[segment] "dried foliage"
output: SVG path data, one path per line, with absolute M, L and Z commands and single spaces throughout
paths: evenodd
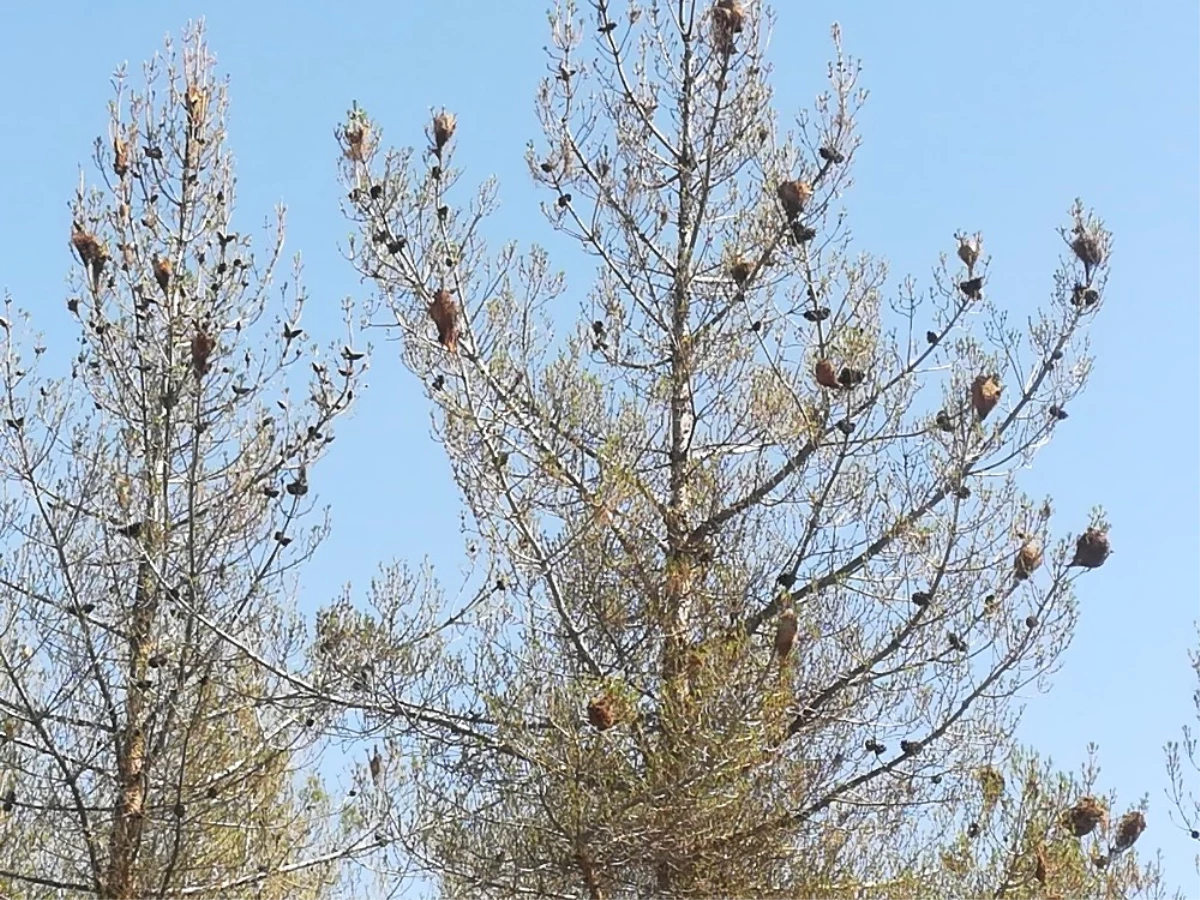
M 459 334 L 459 328 L 458 324 L 459 314 L 458 306 L 448 291 L 440 288 L 433 293 L 433 297 L 428 308 L 428 312 L 436 327 L 439 343 L 452 353 L 456 353 Z
M 798 630 L 798 622 L 796 614 L 793 610 L 785 610 L 780 615 L 775 636 L 774 645 L 776 656 L 781 660 L 786 659 L 792 651 Z
M 440 157 L 443 151 L 453 136 L 456 128 L 456 116 L 443 110 L 433 117 L 432 126 L 433 148 L 435 153 Z
M 734 52 L 736 35 L 743 33 L 746 16 L 745 11 L 739 0 L 719 0 L 712 9 L 713 33 L 713 44 L 721 53 L 728 54 Z
M 1067 811 L 1066 818 L 1075 837 L 1083 837 L 1093 832 L 1095 828 L 1107 819 L 1107 813 L 1104 807 L 1094 798 L 1086 795 Z
M 808 182 L 797 179 L 782 182 L 777 189 L 777 194 L 789 223 L 796 220 L 803 211 L 813 194 L 813 188 Z
M 86 231 L 77 222 L 72 231 L 71 242 L 87 272 L 90 283 L 95 287 L 99 286 L 105 265 L 108 261 L 108 253 L 93 233 Z
M 169 293 L 173 267 L 170 258 L 165 256 L 161 257 L 156 254 L 152 257 L 152 265 L 154 277 L 157 284 L 164 294 Z
M 984 420 L 994 409 L 999 401 L 1002 389 L 994 376 L 986 375 L 979 375 L 973 380 L 971 388 L 971 402 L 975 412 L 980 420 Z
M 820 386 L 835 389 L 840 387 L 836 371 L 832 363 L 828 359 L 823 359 L 818 361 L 814 369 L 815 379 Z
M 210 369 L 210 356 L 216 345 L 214 338 L 203 330 L 198 330 L 191 339 L 191 352 L 193 373 L 198 378 L 203 377 Z
M 1044 556 L 1043 549 L 1041 541 L 1035 538 L 1029 538 L 1024 541 L 1018 550 L 1014 560 L 1014 567 L 1016 578 L 1020 580 L 1027 579 L 1042 565 Z
M 1145 818 L 1141 811 L 1135 810 L 1122 816 L 1118 822 L 1111 849 L 1111 853 L 1121 853 L 1133 846 L 1147 826 Z
M 982 236 L 978 234 L 970 236 L 960 234 L 955 236 L 959 243 L 957 253 L 959 258 L 967 268 L 969 275 L 973 277 L 975 266 L 979 260 L 982 252 Z
M 369 125 L 359 117 L 352 114 L 348 123 L 341 131 L 340 138 L 344 142 L 343 151 L 346 158 L 354 162 L 364 162 L 369 158 L 373 145 L 371 133 Z
M 605 731 L 613 727 L 616 721 L 616 711 L 614 702 L 610 696 L 602 695 L 588 703 L 587 713 L 589 724 L 598 731 Z

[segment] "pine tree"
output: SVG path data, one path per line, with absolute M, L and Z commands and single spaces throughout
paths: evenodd
M 597 261 L 598 273 L 565 340 L 555 340 L 568 304 L 566 283 L 542 249 L 489 251 L 480 233 L 498 198 L 490 180 L 471 199 L 453 157 L 457 143 L 484 139 L 443 110 L 428 128 L 428 150 L 380 151 L 380 127 L 355 108 L 340 133 L 355 265 L 379 287 L 381 317 L 403 337 L 403 361 L 427 386 L 436 426 L 467 508 L 481 591 L 445 623 L 446 666 L 463 679 L 440 700 L 446 726 L 408 736 L 420 802 L 410 848 L 455 896 L 846 896 L 902 878 L 962 825 L 927 812 L 978 792 L 978 772 L 1002 766 L 1012 744 L 1016 691 L 1053 671 L 1076 623 L 1075 580 L 1084 570 L 1069 535 L 1055 541 L 1050 504 L 1022 494 L 1016 474 L 1061 427 L 1087 378 L 1086 326 L 1103 307 L 1111 241 L 1101 222 L 1077 202 L 1071 209 L 1049 303 L 1022 333 L 988 285 L 991 264 L 979 233 L 949 239 L 928 291 L 889 283 L 886 264 L 854 247 L 844 205 L 859 144 L 855 123 L 866 94 L 835 26 L 828 87 L 788 132 L 771 109 L 763 9 L 733 1 L 628 6 L 593 0 L 585 14 L 566 1 L 551 15 L 551 68 L 536 101 L 544 136 L 527 151 L 548 224 Z M 401 633 L 412 590 L 379 597 L 381 626 Z M 1109 527 L 1100 510 L 1073 528 L 1107 544 Z M 995 859 L 968 884 L 997 886 L 1010 878 Z M 1038 841 L 1028 820 L 1003 840 Z M 775 641 L 795 628 L 784 654 Z
M 222 896 L 254 890 L 262 896 L 313 897 L 326 893 L 340 861 L 375 846 L 374 820 L 362 815 L 341 828 L 336 804 L 315 774 L 323 729 L 336 712 L 309 683 L 306 631 L 289 598 L 299 571 L 326 530 L 316 506 L 313 468 L 331 439 L 333 422 L 350 407 L 363 364 L 319 352 L 298 324 L 305 297 L 297 272 L 278 285 L 272 281 L 283 262 L 283 216 L 258 251 L 234 222 L 235 184 L 225 137 L 226 87 L 216 80 L 201 29 L 193 27 L 180 54 L 170 44 L 145 67 L 146 87 L 132 92 L 118 71 L 108 137 L 97 142 L 98 184 L 80 189 L 71 206 L 69 245 L 74 258 L 67 310 L 80 335 L 67 378 L 42 374 L 53 358 L 9 300 L 0 349 L 3 418 L 0 582 L 6 597 L 0 617 L 0 793 L 0 884 L 6 896 Z

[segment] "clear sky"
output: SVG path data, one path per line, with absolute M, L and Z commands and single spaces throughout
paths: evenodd
M 823 86 L 830 23 L 841 21 L 846 49 L 863 60 L 871 97 L 860 121 L 864 141 L 849 202 L 859 246 L 890 259 L 893 287 L 908 273 L 924 280 L 957 229 L 983 230 L 992 262 L 988 290 L 1020 319 L 1047 299 L 1068 205 L 1078 195 L 1100 212 L 1117 238 L 1105 308 L 1090 332 L 1097 363 L 1090 387 L 1022 483 L 1033 494 L 1053 493 L 1058 530 L 1080 530 L 1095 502 L 1110 513 L 1115 554 L 1102 570 L 1080 581 L 1082 621 L 1051 694 L 1031 697 L 1021 735 L 1067 767 L 1078 766 L 1088 740 L 1099 743 L 1104 781 L 1129 804 L 1148 793 L 1152 807 L 1144 844 L 1163 848 L 1170 883 L 1200 897 L 1192 860 L 1199 847 L 1167 822 L 1162 745 L 1193 717 L 1187 653 L 1198 612 L 1198 290 L 1200 122 L 1196 0 L 978 3 L 781 2 L 770 54 L 784 122 Z M 314 336 L 335 337 L 341 297 L 367 293 L 339 254 L 349 229 L 338 213 L 333 128 L 355 98 L 384 125 L 387 143 L 420 144 L 429 106 L 444 104 L 460 116 L 458 161 L 470 183 L 497 174 L 505 205 L 494 232 L 561 246 L 545 229 L 521 155 L 527 140 L 538 137 L 532 95 L 544 68 L 545 0 L 335 3 L 228 0 L 0 3 L 0 74 L 7 127 L 0 145 L 0 286 L 31 310 L 62 365 L 75 335 L 64 306 L 70 220 L 67 206 L 95 137 L 104 133 L 111 71 L 126 59 L 133 69 L 191 17 L 205 16 L 220 73 L 232 76 L 230 140 L 238 165 L 242 229 L 258 226 L 281 199 L 289 205 L 289 250 L 303 250 L 312 298 L 305 320 Z M 369 389 L 312 483 L 333 508 L 334 534 L 308 571 L 302 601 L 309 607 L 331 598 L 348 579 L 362 587 L 381 560 L 429 556 L 451 583 L 460 560 L 457 502 L 446 463 L 428 436 L 429 407 L 379 332 Z M 572 303 L 586 289 L 591 271 L 569 271 Z

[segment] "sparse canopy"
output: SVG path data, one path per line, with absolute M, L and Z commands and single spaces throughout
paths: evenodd
M 28 897 L 315 897 L 401 892 L 416 871 L 449 896 L 533 897 L 879 896 L 1158 897 L 1160 875 L 1136 856 L 1151 819 L 1100 792 L 1094 762 L 1071 778 L 1012 745 L 1016 693 L 1054 669 L 1076 623 L 1074 584 L 1114 552 L 1101 510 L 1088 523 L 1053 523 L 1051 506 L 1021 494 L 1014 474 L 1062 427 L 1090 369 L 1082 336 L 1104 303 L 1111 240 L 1098 219 L 1075 204 L 1050 298 L 1024 335 L 1005 324 L 1009 299 L 991 294 L 982 234 L 960 232 L 935 249 L 930 289 L 890 282 L 885 264 L 851 244 L 846 208 L 865 93 L 835 25 L 828 85 L 791 125 L 776 117 L 764 57 L 769 11 L 739 0 L 578 6 L 566 0 L 552 13 L 549 73 L 536 98 L 543 134 L 526 155 L 549 227 L 577 242 L 598 268 L 578 309 L 563 304 L 567 284 L 541 248 L 488 250 L 479 226 L 497 205 L 492 181 L 470 194 L 454 161 L 457 144 L 483 138 L 444 108 L 410 129 L 421 150 L 383 150 L 381 128 L 356 106 L 336 130 L 355 264 L 379 289 L 367 312 L 400 335 L 404 364 L 422 380 L 466 510 L 467 587 L 447 598 L 427 573 L 386 566 L 359 603 L 348 592 L 305 623 L 289 594 L 328 525 L 317 515 L 325 453 L 367 367 L 348 301 L 345 339 L 321 348 L 307 334 L 298 270 L 281 285 L 282 220 L 262 244 L 236 228 L 232 163 L 223 143 L 227 98 L 199 29 L 146 66 L 146 88 L 131 92 L 122 72 L 92 187 L 79 192 L 63 229 L 75 262 L 66 309 L 80 336 L 69 378 L 55 381 L 38 372 L 45 348 L 10 302 L 0 323 L 2 398 L 0 608 L 0 895 Z M 1196 747 L 1189 733 L 1167 755 L 1177 815 L 1195 838 L 1199 818 L 1183 772 Z M 323 776 L 342 761 L 353 785 L 336 797 Z
M 322 456 L 335 420 L 350 406 L 363 365 L 348 360 L 330 365 L 318 348 L 293 342 L 304 296 L 295 275 L 281 286 L 271 284 L 281 261 L 282 221 L 263 245 L 236 229 L 232 164 L 223 142 L 226 97 L 199 29 L 192 29 L 180 53 L 170 46 L 146 67 L 146 87 L 132 90 L 121 73 L 107 138 L 96 141 L 97 174 L 73 202 L 68 241 L 78 260 L 65 308 L 80 337 L 69 379 L 53 380 L 38 370 L 45 349 L 10 303 L 1 335 L 3 412 L 0 582 L 7 593 L 0 618 L 0 895 L 26 897 L 268 896 L 312 897 L 328 889 L 339 862 L 377 846 L 378 810 L 346 816 L 313 773 L 325 745 L 321 731 L 339 709 L 315 684 L 304 662 L 304 630 L 287 597 L 295 574 L 323 534 L 303 474 Z M 292 337 L 279 333 L 285 314 Z
M 462 678 L 436 705 L 449 726 L 406 735 L 403 716 L 376 720 L 406 744 L 422 798 L 410 847 L 451 893 L 554 896 L 835 895 L 854 887 L 880 896 L 910 880 L 925 848 L 965 832 L 1000 845 L 1025 833 L 962 820 L 955 811 L 980 768 L 1000 763 L 1011 737 L 1013 693 L 1053 669 L 1076 619 L 1069 543 L 1053 535 L 1049 506 L 1021 494 L 1013 469 L 1053 437 L 1089 372 L 1081 335 L 1103 304 L 1109 236 L 1077 203 L 1049 301 L 1023 336 L 1004 323 L 1009 298 L 991 296 L 981 234 L 949 236 L 928 293 L 888 281 L 886 265 L 851 244 L 844 204 L 859 144 L 855 121 L 866 95 L 835 27 L 828 86 L 791 127 L 775 117 L 763 54 L 768 12 L 732 1 L 622 7 L 598 0 L 582 8 L 562 2 L 551 16 L 550 73 L 537 94 L 543 134 L 526 154 L 549 227 L 575 240 L 599 267 L 572 326 L 563 279 L 540 248 L 487 250 L 478 227 L 498 202 L 492 181 L 472 195 L 454 161 L 456 145 L 484 138 L 443 110 L 433 121 L 430 151 L 359 151 L 354 135 L 381 133 L 360 109 L 340 131 L 356 266 L 380 288 L 379 321 L 403 335 L 403 361 L 428 387 L 437 431 L 470 514 L 467 539 L 480 586 L 502 579 L 508 590 L 474 593 L 446 620 L 446 664 Z M 1021 857 L 1032 885 L 1054 882 L 1059 851 L 1039 843 Z M 380 625 L 399 636 L 412 595 L 378 596 Z M 972 867 L 992 895 L 1013 873 Z M 1091 523 L 1065 523 L 1076 535 L 1108 533 L 1099 511 Z M 423 679 L 415 673 L 390 699 L 399 704 Z M 1072 800 L 1062 795 L 1042 817 L 1056 821 Z

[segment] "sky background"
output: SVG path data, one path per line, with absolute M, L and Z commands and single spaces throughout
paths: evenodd
M 1200 897 L 1193 861 L 1198 846 L 1168 822 L 1162 747 L 1195 717 L 1186 651 L 1196 643 L 1200 482 L 1197 386 L 1200 119 L 1197 4 L 1192 0 L 1151 3 L 837 3 L 780 3 L 770 51 L 778 109 L 785 124 L 823 88 L 831 22 L 841 21 L 846 49 L 861 60 L 871 97 L 859 121 L 863 142 L 848 203 L 859 247 L 890 260 L 892 289 L 909 273 L 928 286 L 931 269 L 958 229 L 983 230 L 991 262 L 988 293 L 1021 319 L 1048 298 L 1068 206 L 1077 195 L 1102 214 L 1117 241 L 1104 310 L 1089 329 L 1097 365 L 1086 393 L 1021 483 L 1032 495 L 1053 494 L 1057 531 L 1079 531 L 1094 503 L 1107 507 L 1115 553 L 1103 569 L 1079 582 L 1082 620 L 1051 694 L 1030 696 L 1020 735 L 1068 769 L 1079 766 L 1089 740 L 1099 744 L 1103 784 L 1117 788 L 1124 803 L 1151 798 L 1146 848 L 1162 847 L 1169 884 Z M 333 129 L 354 99 L 383 125 L 385 144 L 421 145 L 429 107 L 444 104 L 459 115 L 458 161 L 467 184 L 498 175 L 504 206 L 492 232 L 561 247 L 542 220 L 522 156 L 527 140 L 538 137 L 532 95 L 545 70 L 545 0 L 332 3 L 115 1 L 108 3 L 0 3 L 0 81 L 7 124 L 0 146 L 0 286 L 32 314 L 63 366 L 75 332 L 65 307 L 70 198 L 97 136 L 105 133 L 112 71 L 125 60 L 133 71 L 192 17 L 205 16 L 219 74 L 232 77 L 229 139 L 237 164 L 241 230 L 258 227 L 280 200 L 289 206 L 288 250 L 305 254 L 308 332 L 325 340 L 340 334 L 340 300 L 369 292 L 341 256 L 349 229 L 340 214 Z M 334 533 L 306 573 L 302 601 L 309 609 L 332 598 L 349 579 L 361 589 L 383 560 L 431 558 L 450 583 L 461 560 L 458 502 L 445 460 L 429 436 L 429 406 L 394 351 L 377 336 L 369 389 L 312 482 L 332 507 Z M 565 303 L 576 303 L 589 286 L 591 269 L 574 267 Z

